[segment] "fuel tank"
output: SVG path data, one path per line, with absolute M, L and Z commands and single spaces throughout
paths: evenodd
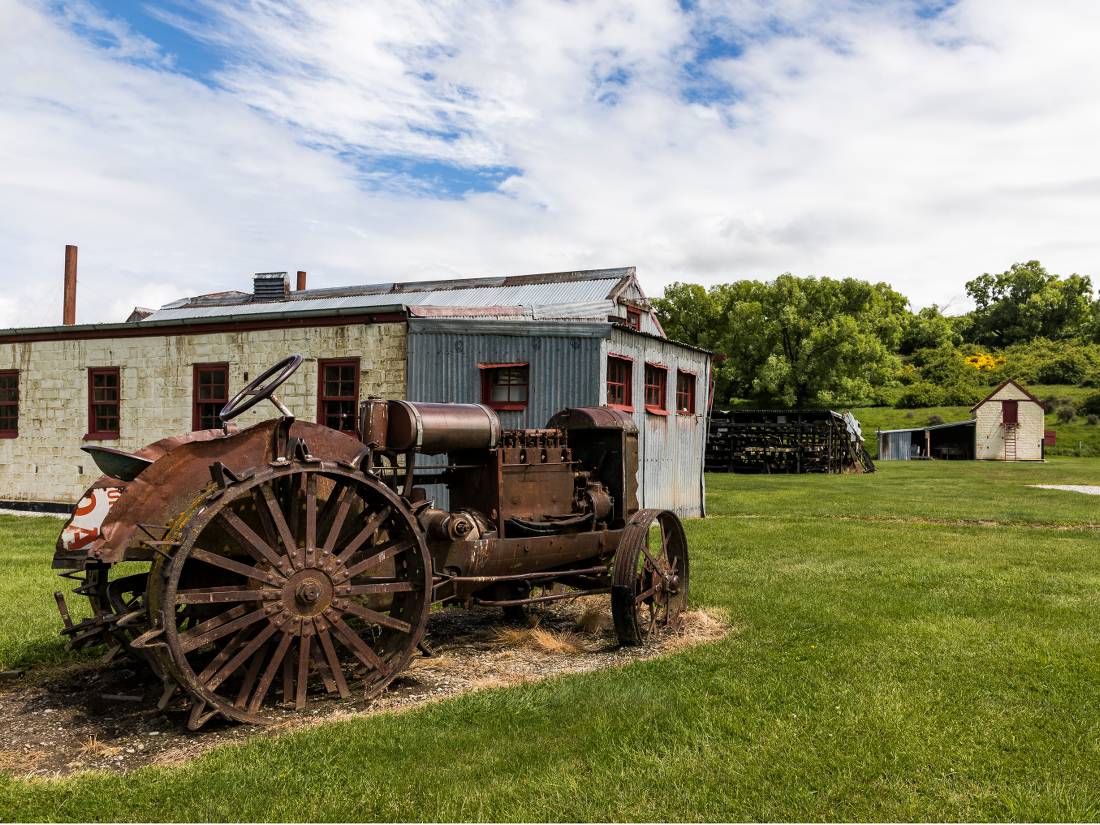
M 388 418 L 385 447 L 390 450 L 399 451 L 414 449 L 423 454 L 436 454 L 459 450 L 495 448 L 498 444 L 501 432 L 500 421 L 495 411 L 482 404 L 456 404 L 413 402 L 393 400 L 388 402 L 387 414 Z

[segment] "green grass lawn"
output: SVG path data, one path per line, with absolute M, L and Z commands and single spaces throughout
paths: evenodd
M 722 641 L 616 670 L 473 694 L 402 714 L 359 719 L 215 751 L 183 767 L 32 782 L 0 778 L 0 815 L 3 819 L 560 820 L 1095 820 L 1100 812 L 1100 528 L 1100 498 L 1026 488 L 1029 483 L 1100 483 L 1100 460 L 1066 458 L 1039 465 L 898 462 L 867 476 L 708 476 L 710 518 L 687 524 L 692 556 L 692 602 L 723 609 L 736 629 Z M 0 645 L 7 662 L 57 659 L 56 620 L 40 605 L 55 588 L 48 566 L 53 525 L 3 518 Z

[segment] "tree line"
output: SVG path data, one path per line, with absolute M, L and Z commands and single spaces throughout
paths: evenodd
M 715 407 L 744 403 L 785 407 L 894 405 L 916 407 L 975 403 L 987 387 L 1009 376 L 1030 383 L 1100 386 L 1100 305 L 1089 276 L 1051 274 L 1037 261 L 1028 261 L 997 274 L 984 273 L 964 285 L 975 309 L 962 315 L 946 315 L 936 304 L 914 312 L 907 298 L 887 284 L 847 278 L 779 276 L 768 282 L 745 280 L 711 286 L 677 282 L 667 287 L 662 298 L 653 300 L 656 312 L 668 336 L 715 352 Z

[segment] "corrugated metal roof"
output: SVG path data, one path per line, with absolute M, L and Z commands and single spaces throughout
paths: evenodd
M 166 305 L 148 317 L 148 321 L 184 320 L 278 312 L 363 309 L 386 307 L 439 307 L 501 309 L 500 315 L 513 315 L 509 308 L 524 307 L 531 318 L 596 318 L 613 308 L 612 293 L 626 280 L 634 277 L 634 268 L 625 268 L 493 278 L 369 285 L 295 292 L 285 300 L 256 300 L 246 293 L 223 293 L 216 296 L 200 296 Z
M 904 428 L 887 430 L 878 430 L 878 434 L 887 434 L 909 432 L 923 432 L 927 430 L 937 430 L 969 425 L 972 426 L 976 424 L 975 419 L 971 419 L 955 422 L 948 422 L 940 424 Z

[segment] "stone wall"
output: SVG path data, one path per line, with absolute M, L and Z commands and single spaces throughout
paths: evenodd
M 272 364 L 295 352 L 307 359 L 276 395 L 300 418 L 314 421 L 317 413 L 317 359 L 360 357 L 360 399 L 372 394 L 403 399 L 406 387 L 406 326 L 400 322 L 182 335 L 46 341 L 0 344 L 0 370 L 19 369 L 19 437 L 0 440 L 0 501 L 24 501 L 72 504 L 99 473 L 90 457 L 81 451 L 88 428 L 88 367 L 120 367 L 121 401 L 120 439 L 93 443 L 129 450 L 192 428 L 193 366 L 198 363 L 229 363 L 230 396 Z M 271 404 L 263 402 L 237 419 L 242 428 L 274 415 Z

